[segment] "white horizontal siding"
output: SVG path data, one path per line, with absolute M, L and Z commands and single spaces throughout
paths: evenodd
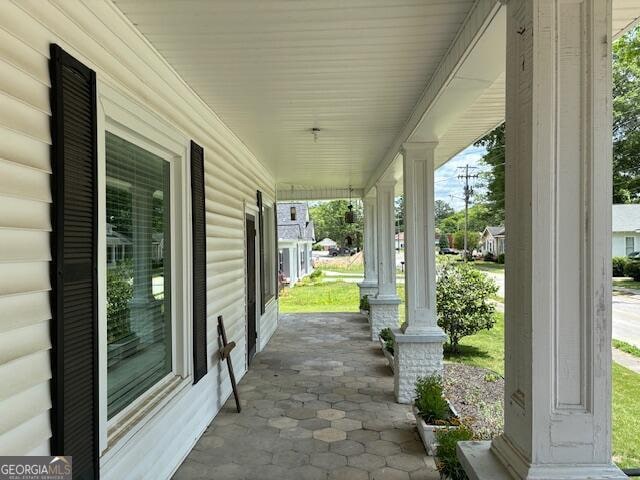
M 49 281 L 51 218 L 48 54 L 50 43 L 57 43 L 96 71 L 98 79 L 132 98 L 170 125 L 205 148 L 208 325 L 209 373 L 196 387 L 188 386 L 106 463 L 102 467 L 102 478 L 168 478 L 222 405 L 230 391 L 227 367 L 217 361 L 217 316 L 223 314 L 229 338 L 238 344 L 232 355 L 238 377 L 243 375 L 246 367 L 244 249 L 244 204 L 255 205 L 257 189 L 274 198 L 275 184 L 273 176 L 191 90 L 109 2 L 55 1 L 26 0 L 18 2 L 0 2 L 0 449 L 0 454 L 48 454 L 50 394 Z M 277 326 L 277 303 L 259 321 L 261 349 Z

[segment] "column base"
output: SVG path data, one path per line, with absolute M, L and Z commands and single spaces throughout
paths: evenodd
M 500 436 L 492 441 L 471 441 L 458 443 L 457 451 L 459 459 L 466 473 L 470 480 L 510 480 L 514 479 L 531 480 L 613 480 L 624 480 L 628 477 L 613 464 L 558 464 L 532 465 L 528 463 L 510 447 L 509 443 Z M 505 447 L 512 452 L 505 456 Z
M 367 294 L 370 299 L 377 295 L 378 291 L 378 286 L 377 282 L 373 281 L 368 281 L 366 280 L 358 284 L 360 292 L 360 300 Z
M 379 299 L 375 297 L 369 299 L 370 310 L 369 313 L 369 319 L 371 338 L 372 341 L 377 341 L 380 331 L 385 328 L 389 328 L 393 329 L 398 327 L 398 321 L 399 317 L 398 312 L 398 307 L 401 302 L 400 297 Z
M 397 328 L 392 330 L 395 342 L 394 351 L 394 391 L 397 403 L 410 404 L 415 398 L 415 384 L 418 378 L 435 374 L 441 375 L 443 367 L 443 344 L 446 340 L 446 334 L 437 326 L 424 329 L 420 329 L 420 333 L 404 333 Z

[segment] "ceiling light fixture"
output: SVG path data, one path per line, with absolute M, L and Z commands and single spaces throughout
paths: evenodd
M 317 127 L 313 127 L 311 130 L 311 132 L 313 135 L 314 139 L 314 143 L 317 143 L 320 131 L 321 131 L 321 129 Z

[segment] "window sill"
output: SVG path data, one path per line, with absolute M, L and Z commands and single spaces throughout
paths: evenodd
M 184 378 L 175 375 L 170 377 L 159 385 L 158 388 L 141 398 L 139 404 L 129 412 L 108 427 L 107 440 L 107 446 L 101 455 L 101 465 L 106 463 L 134 437 L 136 433 L 142 429 L 170 402 L 181 392 L 190 386 L 192 382 L 192 377 Z

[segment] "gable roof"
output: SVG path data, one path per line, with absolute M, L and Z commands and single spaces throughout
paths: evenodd
M 308 218 L 308 208 L 306 203 L 277 203 L 278 235 L 278 240 L 291 240 L 314 241 L 315 234 L 313 222 Z M 291 207 L 296 207 L 296 221 L 291 220 Z
M 635 232 L 640 230 L 640 204 L 616 204 L 612 206 L 612 232 Z
M 488 232 L 490 235 L 494 237 L 499 236 L 505 236 L 505 227 L 503 226 L 487 226 L 484 231 L 482 235 L 484 236 L 484 234 Z

